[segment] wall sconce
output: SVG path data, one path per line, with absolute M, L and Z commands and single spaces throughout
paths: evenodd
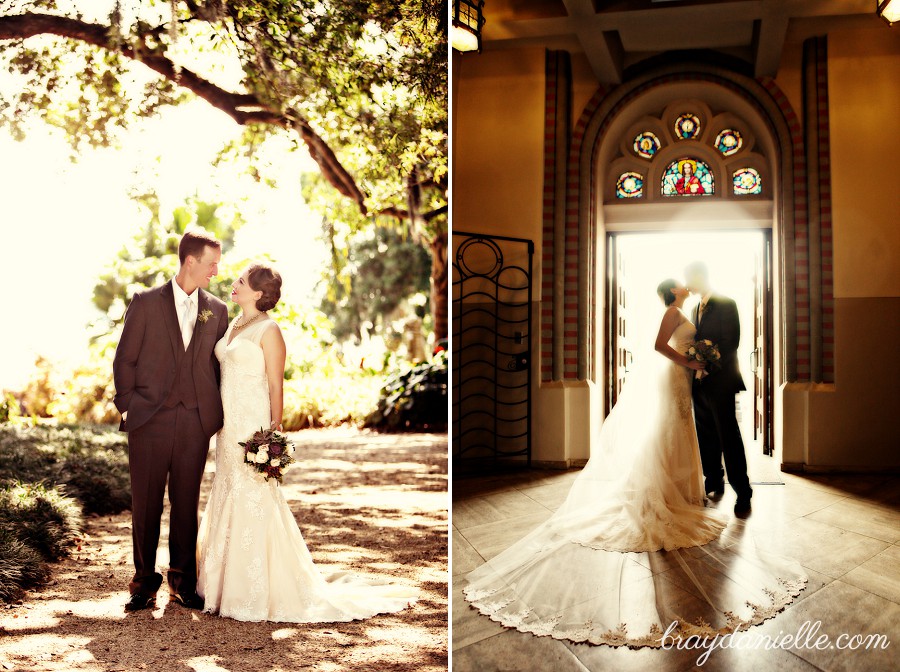
M 481 52 L 481 30 L 485 21 L 483 14 L 484 0 L 453 0 L 453 9 L 451 33 L 451 43 L 453 48 L 461 52 Z
M 877 4 L 877 14 L 886 21 L 888 25 L 892 25 L 900 19 L 900 0 L 876 0 Z

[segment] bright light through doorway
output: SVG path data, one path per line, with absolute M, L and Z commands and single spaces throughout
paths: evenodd
M 707 263 L 712 284 L 716 292 L 732 298 L 737 302 L 741 323 L 741 340 L 738 354 L 740 366 L 748 391 L 738 396 L 742 432 L 749 451 L 753 452 L 753 375 L 751 371 L 751 354 L 754 348 L 753 342 L 755 273 L 757 256 L 763 252 L 765 239 L 763 231 L 741 231 L 725 232 L 699 232 L 618 234 L 616 244 L 622 259 L 622 273 L 618 281 L 625 290 L 627 348 L 632 352 L 635 364 L 643 357 L 658 357 L 653 347 L 664 308 L 655 291 L 659 283 L 669 277 L 683 284 L 686 265 L 698 260 Z M 692 296 L 685 305 L 685 312 L 689 318 L 700 297 Z
M 684 271 L 687 265 L 696 260 L 705 262 L 709 268 L 712 285 L 717 292 L 733 298 L 739 305 L 742 331 L 741 352 L 746 351 L 746 360 L 753 349 L 752 339 L 755 263 L 765 241 L 761 231 L 623 234 L 617 238 L 617 248 L 622 255 L 623 275 L 618 282 L 625 287 L 629 341 L 634 347 L 635 356 L 652 349 L 664 307 L 657 295 L 656 288 L 661 281 L 670 278 L 684 284 Z M 691 297 L 684 307 L 688 317 L 700 297 Z

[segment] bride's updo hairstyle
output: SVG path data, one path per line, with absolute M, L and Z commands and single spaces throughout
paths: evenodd
M 248 270 L 248 282 L 252 290 L 262 292 L 262 296 L 256 301 L 256 308 L 261 311 L 267 311 L 275 307 L 280 299 L 281 293 L 282 278 L 279 273 L 269 266 L 261 264 L 254 264 Z
M 675 295 L 672 291 L 677 285 L 676 281 L 672 279 L 666 279 L 658 285 L 657 292 L 659 296 L 664 303 L 666 307 L 672 305 L 676 299 Z

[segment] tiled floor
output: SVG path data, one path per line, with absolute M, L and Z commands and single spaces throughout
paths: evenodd
M 797 600 L 782 613 L 754 629 L 771 636 L 795 631 L 806 621 L 821 621 L 821 631 L 831 636 L 881 633 L 892 642 L 881 650 L 818 650 L 807 648 L 788 650 L 719 650 L 712 653 L 701 668 L 697 663 L 698 652 L 596 647 L 529 635 L 505 628 L 472 610 L 461 594 L 465 575 L 546 519 L 560 505 L 578 472 L 531 471 L 456 480 L 453 484 L 453 566 L 453 669 L 458 672 L 503 670 L 563 672 L 652 670 L 661 672 L 694 670 L 813 671 L 900 670 L 900 476 L 801 476 L 777 473 L 785 485 L 755 485 L 752 514 L 745 520 L 733 520 L 724 534 L 751 534 L 767 543 L 769 550 L 798 559 L 809 572 L 809 584 Z M 730 512 L 735 499 L 730 490 L 717 507 Z

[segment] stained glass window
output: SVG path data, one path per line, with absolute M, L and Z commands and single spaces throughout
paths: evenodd
M 716 138 L 714 145 L 724 156 L 730 156 L 739 151 L 742 146 L 743 141 L 739 132 L 732 129 L 725 129 L 720 132 Z
M 644 158 L 651 159 L 656 152 L 660 149 L 661 144 L 656 135 L 651 132 L 644 132 L 635 137 L 633 146 L 634 150 L 640 157 Z
M 644 179 L 642 175 L 636 172 L 625 172 L 618 177 L 616 194 L 617 198 L 639 198 L 643 196 L 643 183 Z
M 714 179 L 709 167 L 705 162 L 685 157 L 670 163 L 665 172 L 662 179 L 662 195 L 667 196 L 677 196 L 681 195 L 692 196 L 712 195 L 714 191 Z
M 676 120 L 674 126 L 675 136 L 679 139 L 693 139 L 699 136 L 701 126 L 699 117 L 691 113 L 686 113 L 679 116 Z
M 761 177 L 757 170 L 750 168 L 743 168 L 733 172 L 733 187 L 735 195 L 750 195 L 762 193 L 762 182 Z

